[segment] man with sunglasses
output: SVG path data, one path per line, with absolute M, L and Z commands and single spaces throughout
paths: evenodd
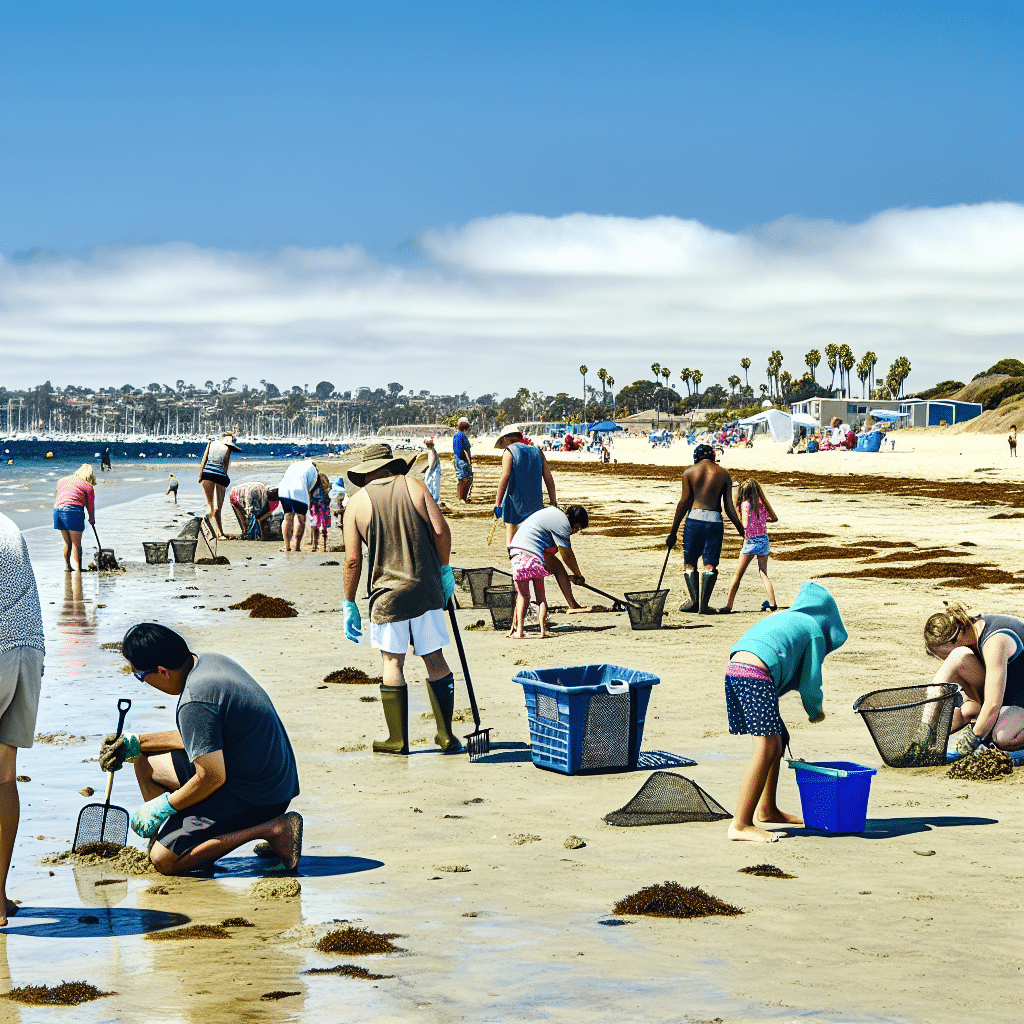
M 302 817 L 286 808 L 299 791 L 296 762 L 287 733 L 266 691 L 233 660 L 214 653 L 193 654 L 182 636 L 157 623 L 142 623 L 128 630 L 121 645 L 135 678 L 168 695 L 177 696 L 176 730 L 140 735 L 107 735 L 100 749 L 100 764 L 104 771 L 118 770 L 126 760 L 133 762 L 144 802 L 130 817 L 133 831 L 150 840 L 150 859 L 158 871 L 167 875 L 183 874 L 213 862 L 241 845 L 265 839 L 288 871 L 296 869 L 301 855 Z

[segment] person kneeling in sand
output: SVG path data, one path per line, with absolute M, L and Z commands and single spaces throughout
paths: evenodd
M 796 689 L 811 723 L 823 722 L 821 669 L 825 656 L 843 645 L 848 638 L 837 605 L 826 589 L 817 583 L 805 582 L 791 608 L 760 620 L 732 647 L 725 677 L 725 693 L 730 734 L 750 734 L 753 738 L 753 753 L 741 783 L 735 814 L 727 834 L 730 839 L 773 843 L 778 837 L 772 832 L 754 825 L 755 818 L 767 825 L 801 825 L 803 820 L 778 808 L 777 787 L 782 754 L 790 739 L 779 709 L 779 695 Z
M 143 623 L 130 628 L 122 641 L 122 652 L 137 679 L 168 695 L 177 696 L 177 730 L 148 734 L 107 735 L 102 744 L 99 761 L 103 771 L 118 771 L 126 760 L 133 761 L 144 803 L 131 814 L 131 828 L 141 837 L 151 839 L 150 858 L 156 870 L 165 875 L 181 875 L 213 862 L 241 845 L 265 839 L 290 872 L 297 868 L 301 854 L 302 817 L 286 808 L 299 791 L 296 762 L 287 733 L 266 691 L 234 661 L 216 653 L 193 654 L 182 636 L 157 623 Z
M 348 470 L 349 478 L 360 490 L 349 499 L 344 520 L 344 629 L 347 638 L 357 644 L 362 635 L 361 618 L 355 599 L 362 570 L 362 546 L 365 542 L 369 560 L 367 586 L 369 600 L 371 645 L 382 653 L 383 681 L 379 692 L 390 736 L 373 742 L 374 752 L 409 755 L 408 691 L 403 667 L 410 643 L 426 667 L 428 692 L 437 727 L 435 741 L 446 755 L 462 752 L 463 746 L 453 734 L 454 679 L 441 650 L 450 643 L 443 611 L 454 595 L 454 573 L 449 564 L 452 534 L 444 517 L 422 481 L 407 478 L 409 462 L 393 455 L 390 445 L 377 443 L 364 451 L 362 462 Z

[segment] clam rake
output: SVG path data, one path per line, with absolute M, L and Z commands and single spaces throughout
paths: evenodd
M 104 804 L 95 803 L 84 806 L 79 815 L 72 850 L 77 853 L 84 845 L 99 842 L 110 843 L 122 847 L 126 846 L 129 824 L 129 814 L 125 809 L 117 806 L 111 806 L 110 801 L 114 774 L 109 771 Z M 126 715 L 131 706 L 130 699 L 120 699 L 118 703 L 119 717 L 117 735 L 121 736 Z

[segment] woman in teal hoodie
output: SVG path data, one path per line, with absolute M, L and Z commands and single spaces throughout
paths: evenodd
M 754 751 L 741 783 L 735 814 L 727 834 L 730 839 L 773 843 L 779 836 L 754 824 L 755 818 L 764 824 L 803 825 L 801 818 L 783 811 L 777 805 L 777 787 L 782 753 L 790 738 L 779 712 L 779 695 L 797 689 L 810 722 L 823 721 L 821 670 L 825 656 L 843 645 L 848 638 L 837 605 L 826 589 L 817 583 L 805 582 L 791 608 L 761 619 L 732 647 L 725 677 L 725 691 L 730 734 L 752 734 Z

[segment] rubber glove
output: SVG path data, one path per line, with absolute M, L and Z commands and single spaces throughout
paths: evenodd
M 346 638 L 355 643 L 358 643 L 362 635 L 361 624 L 361 616 L 357 605 L 353 602 L 348 600 L 344 600 L 343 605 L 343 621 Z
M 454 571 L 450 565 L 441 566 L 440 574 L 445 606 L 447 606 L 454 593 L 455 585 Z
M 496 519 L 500 519 L 502 515 L 502 506 L 497 504 L 494 508 L 494 516 Z
M 108 734 L 104 737 L 99 757 L 99 764 L 103 771 L 107 772 L 120 770 L 125 761 L 134 762 L 141 752 L 140 738 L 135 734 L 120 735 L 116 734 Z
M 149 838 L 155 835 L 159 830 L 162 824 L 175 813 L 174 808 L 170 805 L 168 795 L 165 793 L 160 796 L 143 804 L 136 808 L 131 817 L 131 827 L 140 837 Z
M 667 548 L 671 549 L 675 547 L 677 542 L 677 534 L 674 532 L 668 535 L 666 539 L 665 544 Z
M 974 731 L 972 725 L 967 725 L 962 731 L 956 746 L 956 752 L 962 756 L 967 756 L 976 753 L 979 747 L 983 746 L 983 741 Z

